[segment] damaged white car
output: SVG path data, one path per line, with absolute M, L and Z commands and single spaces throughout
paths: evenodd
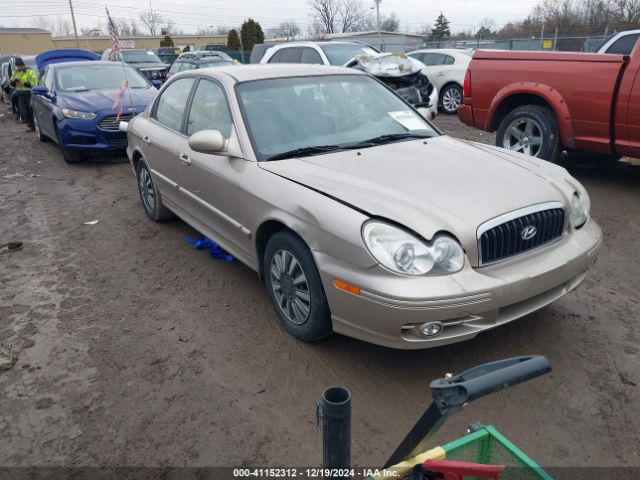
M 423 72 L 425 66 L 421 62 L 402 53 L 381 53 L 369 46 L 361 43 L 341 41 L 331 41 L 327 42 L 294 42 L 274 46 L 266 50 L 260 64 L 275 63 L 295 63 L 343 66 L 359 69 L 373 75 L 422 112 L 426 118 L 433 119 L 437 115 L 438 107 L 438 91 Z

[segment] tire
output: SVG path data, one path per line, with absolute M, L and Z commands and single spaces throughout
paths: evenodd
M 40 128 L 37 115 L 34 114 L 33 118 L 35 130 L 35 132 L 39 140 L 43 142 L 48 142 L 50 139 L 42 133 L 41 129 Z
M 556 163 L 560 160 L 561 148 L 558 124 L 552 111 L 548 108 L 536 105 L 525 105 L 516 108 L 508 113 L 502 120 L 498 129 L 496 137 L 496 145 L 514 151 Z
M 456 114 L 463 101 L 463 90 L 461 86 L 457 84 L 449 84 L 444 87 L 440 94 L 440 106 L 442 111 L 447 114 Z
M 148 218 L 155 222 L 161 222 L 173 218 L 174 216 L 173 212 L 166 207 L 162 201 L 160 191 L 156 188 L 147 165 L 143 159 L 140 159 L 137 165 L 136 174 L 139 195 L 144 211 Z
M 78 163 L 86 159 L 86 154 L 82 152 L 78 152 L 65 149 L 60 135 L 59 129 L 56 122 L 54 127 L 56 134 L 58 146 L 60 147 L 62 154 L 64 159 L 67 164 L 73 164 Z
M 270 238 L 266 247 L 263 260 L 266 288 L 282 327 L 295 338 L 307 342 L 317 341 L 332 334 L 331 315 L 317 267 L 308 247 L 298 236 L 288 231 L 279 231 Z

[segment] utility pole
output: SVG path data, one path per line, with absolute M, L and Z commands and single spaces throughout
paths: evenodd
M 77 48 L 80 49 L 80 45 L 79 42 L 77 29 L 75 17 L 73 7 L 72 0 L 69 0 L 69 4 L 70 8 L 72 21 L 74 30 L 75 40 Z

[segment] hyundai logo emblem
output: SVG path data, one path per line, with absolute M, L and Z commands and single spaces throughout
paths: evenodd
M 537 232 L 537 228 L 532 225 L 531 225 L 524 227 L 521 231 L 521 236 L 522 240 L 526 240 L 524 241 L 530 240 L 536 236 Z

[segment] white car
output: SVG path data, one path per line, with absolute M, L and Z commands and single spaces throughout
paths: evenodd
M 440 93 L 439 102 L 439 106 L 445 113 L 452 114 L 456 113 L 463 100 L 463 86 L 465 74 L 472 57 L 472 53 L 468 50 L 452 49 L 423 49 L 414 51 L 408 53 L 409 56 L 424 63 L 426 67 L 422 70 Z
M 597 53 L 615 54 L 630 55 L 640 35 L 640 30 L 630 30 L 626 31 L 623 31 L 607 40 L 602 45 L 597 51 Z
M 381 53 L 366 44 L 355 42 L 339 41 L 310 42 L 306 41 L 281 44 L 267 49 L 260 60 L 261 64 L 281 63 L 314 64 L 333 66 L 341 66 L 363 70 L 375 76 L 401 96 L 415 107 L 427 111 L 422 113 L 429 119 L 434 119 L 438 112 L 438 90 L 430 79 L 426 72 L 422 71 L 424 65 L 403 54 Z M 417 88 L 420 94 L 417 99 L 415 92 Z

